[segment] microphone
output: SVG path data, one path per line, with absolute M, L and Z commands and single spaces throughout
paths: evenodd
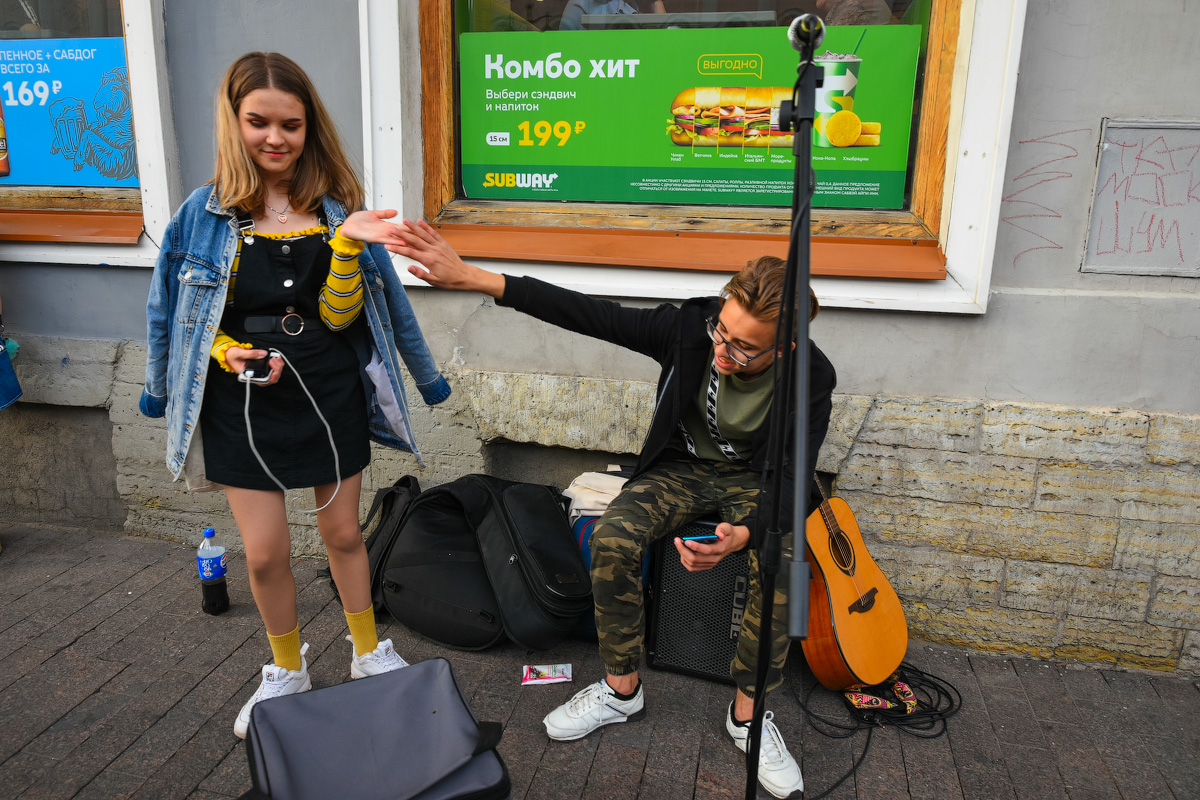
M 801 52 L 805 49 L 815 49 L 823 40 L 825 33 L 825 26 L 820 17 L 814 14 L 805 14 L 796 18 L 791 24 L 788 30 L 788 37 L 791 44 L 794 49 Z

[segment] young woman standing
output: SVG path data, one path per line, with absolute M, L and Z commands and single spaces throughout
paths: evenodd
M 299 633 L 284 488 L 314 487 L 317 524 L 347 618 L 354 649 L 350 669 L 355 678 L 406 667 L 389 640 L 377 641 L 365 547 L 357 518 L 363 469 L 370 461 L 370 440 L 416 453 L 398 365 L 402 358 L 427 404 L 442 402 L 450 391 L 430 354 L 384 245 L 400 241 L 389 211 L 360 210 L 365 194 L 345 154 L 331 119 L 307 75 L 290 58 L 274 53 L 250 53 L 233 62 L 219 86 L 217 100 L 217 158 L 215 178 L 188 198 L 169 224 L 155 269 L 147 307 L 149 357 L 141 410 L 150 417 L 167 417 L 167 462 L 175 477 L 185 474 L 189 488 L 222 487 L 244 543 L 251 589 L 270 641 L 274 662 L 264 667 L 262 684 L 236 717 L 235 734 L 244 738 L 252 706 L 262 699 L 309 690 L 311 685 Z M 269 357 L 255 372 L 263 383 L 245 382 L 249 361 Z

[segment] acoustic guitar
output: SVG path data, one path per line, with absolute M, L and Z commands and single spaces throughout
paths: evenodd
M 901 604 L 890 583 L 868 553 L 857 523 L 849 506 L 841 498 L 828 498 L 821 488 L 822 503 L 806 521 L 807 558 L 812 569 L 809 591 L 810 610 L 808 638 L 802 641 L 803 652 L 815 676 L 828 689 L 839 691 L 855 684 L 875 685 L 883 682 L 900 666 L 907 649 L 907 625 Z

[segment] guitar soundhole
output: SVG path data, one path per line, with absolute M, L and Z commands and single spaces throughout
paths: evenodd
M 840 530 L 830 536 L 829 544 L 831 557 L 838 568 L 848 576 L 853 576 L 855 568 L 855 556 L 853 547 L 847 537 Z

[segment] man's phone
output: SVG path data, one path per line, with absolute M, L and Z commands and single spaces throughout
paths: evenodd
M 681 528 L 679 538 L 685 542 L 691 541 L 703 544 L 709 544 L 719 541 L 716 531 L 719 521 L 712 519 L 706 518 L 694 520 Z

